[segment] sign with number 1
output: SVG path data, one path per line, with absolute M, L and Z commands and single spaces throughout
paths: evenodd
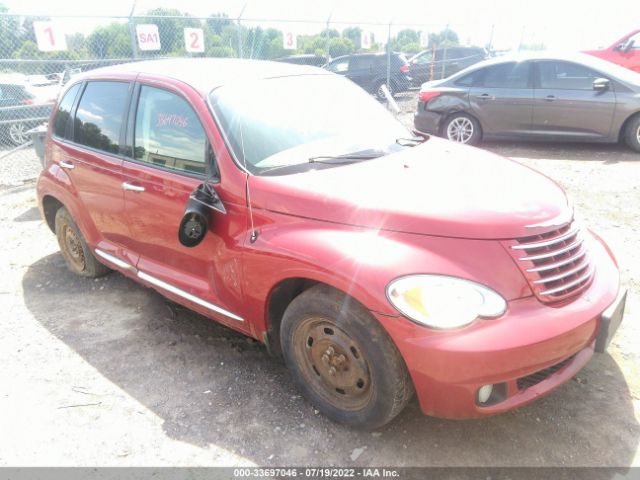
M 205 51 L 204 42 L 204 37 L 203 30 L 199 28 L 184 28 L 184 32 L 185 48 L 187 52 L 194 53 L 201 53 Z
M 36 39 L 39 50 L 45 52 L 67 50 L 66 37 L 51 21 L 34 21 L 33 26 Z
M 283 34 L 283 48 L 289 50 L 293 50 L 297 49 L 297 38 L 295 34 L 293 32 L 289 31 L 284 31 Z
M 361 48 L 364 49 L 370 49 L 372 45 L 371 37 L 371 33 L 363 31 L 362 33 L 361 31 Z

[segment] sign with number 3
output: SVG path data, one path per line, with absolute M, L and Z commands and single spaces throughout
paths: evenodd
M 204 42 L 204 37 L 203 30 L 198 28 L 184 28 L 184 32 L 185 50 L 191 53 L 200 53 L 205 51 Z
M 67 47 L 65 35 L 50 21 L 34 21 L 33 26 L 36 39 L 39 50 L 45 52 L 64 50 L 67 50 Z
M 297 49 L 297 38 L 295 34 L 293 32 L 289 31 L 284 31 L 283 34 L 283 48 L 289 50 L 293 50 Z

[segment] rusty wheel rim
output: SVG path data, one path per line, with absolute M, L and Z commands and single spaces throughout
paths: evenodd
M 294 351 L 297 363 L 309 386 L 319 395 L 335 407 L 344 410 L 360 410 L 369 402 L 372 392 L 372 383 L 369 366 L 363 351 L 354 339 L 329 319 L 315 317 L 303 320 L 294 333 Z
M 65 244 L 65 250 L 67 254 L 67 257 L 74 267 L 79 271 L 84 271 L 86 264 L 86 260 L 79 235 L 68 225 L 64 225 L 63 236 Z

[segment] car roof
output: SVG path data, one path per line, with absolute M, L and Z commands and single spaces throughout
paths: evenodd
M 81 74 L 73 79 L 84 80 L 107 77 L 111 75 L 134 75 L 143 74 L 178 80 L 191 86 L 205 96 L 212 90 L 229 83 L 235 84 L 241 81 L 253 81 L 263 79 L 289 76 L 308 75 L 332 75 L 322 68 L 305 65 L 298 65 L 272 61 L 219 58 L 181 58 L 179 59 L 166 59 L 134 62 L 99 68 Z
M 564 61 L 577 63 L 612 76 L 618 80 L 636 87 L 640 85 L 640 75 L 637 73 L 613 63 L 585 53 L 575 52 L 561 52 L 546 51 L 540 52 L 510 53 L 479 62 L 453 75 L 446 80 L 452 79 L 455 80 L 473 71 L 484 68 L 488 66 L 511 62 L 534 61 Z

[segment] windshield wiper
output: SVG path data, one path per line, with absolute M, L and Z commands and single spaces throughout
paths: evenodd
M 328 163 L 332 164 L 351 163 L 366 160 L 374 159 L 385 155 L 385 151 L 384 153 L 379 151 L 374 153 L 360 154 L 347 154 L 332 156 L 316 156 L 308 158 L 308 163 Z
M 423 143 L 426 141 L 426 138 L 417 136 L 416 137 L 402 138 L 398 138 L 394 141 L 399 145 L 412 147 Z

